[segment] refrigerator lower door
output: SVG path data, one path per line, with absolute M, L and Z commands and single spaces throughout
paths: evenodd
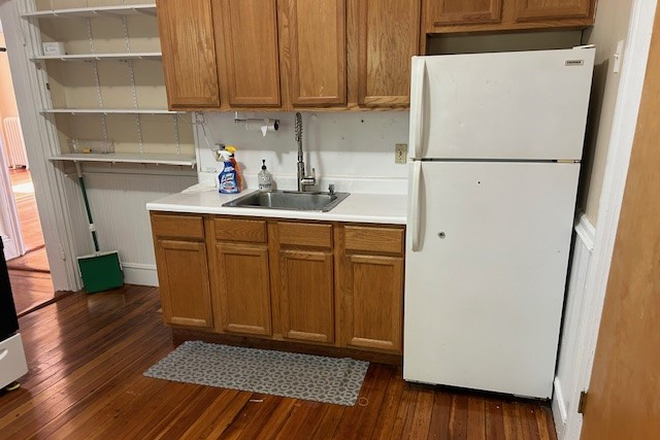
M 541 398 L 551 397 L 573 221 L 579 164 L 487 162 L 421 162 L 413 174 L 409 218 L 417 222 L 408 226 L 406 269 L 404 345 L 404 379 L 411 381 L 440 384 Z M 411 248 L 414 242 L 418 243 L 416 251 Z

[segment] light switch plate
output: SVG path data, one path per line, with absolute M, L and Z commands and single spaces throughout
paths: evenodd
M 613 73 L 617 74 L 620 73 L 625 41 L 621 40 L 617 42 L 617 46 L 614 54 L 613 55 Z
M 395 163 L 398 164 L 406 164 L 407 160 L 407 153 L 408 145 L 403 143 L 398 143 L 400 144 L 395 144 Z

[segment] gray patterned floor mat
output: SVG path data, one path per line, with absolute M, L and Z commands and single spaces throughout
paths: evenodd
M 365 376 L 369 366 L 368 362 L 345 358 L 341 359 L 303 354 L 212 344 L 199 341 L 187 341 L 145 372 L 144 376 L 172 381 L 212 386 L 349 406 L 355 405 Z

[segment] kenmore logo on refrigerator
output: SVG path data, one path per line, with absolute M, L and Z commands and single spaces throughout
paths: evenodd
M 579 66 L 584 65 L 584 60 L 566 60 L 565 63 L 566 66 Z

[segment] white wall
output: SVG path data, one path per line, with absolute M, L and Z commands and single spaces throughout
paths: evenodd
M 613 72 L 614 58 L 618 41 L 626 39 L 628 35 L 632 0 L 610 0 L 599 2 L 595 24 L 592 28 L 586 31 L 583 43 L 596 45 L 595 64 L 591 103 L 584 157 L 584 165 L 579 204 L 594 225 L 598 223 L 598 209 L 612 128 L 613 120 L 617 103 L 617 95 L 622 74 Z M 627 55 L 622 53 L 622 58 Z
M 198 182 L 193 169 L 183 170 L 174 169 L 168 170 L 146 170 L 138 168 L 133 170 L 128 167 L 117 168 L 110 166 L 88 167 L 85 176 L 91 207 L 98 233 L 99 244 L 102 250 L 118 250 L 124 270 L 125 281 L 130 284 L 151 285 L 158 285 L 149 215 L 146 209 L 146 203 L 180 191 Z M 92 252 L 92 242 L 88 240 L 88 253 Z M 81 211 L 82 221 L 87 221 Z
M 4 118 L 18 116 L 18 110 L 14 93 L 12 79 L 7 54 L 5 51 L 4 53 L 0 53 L 0 121 Z M 5 36 L 0 27 L 0 46 L 5 47 Z M 0 132 L 2 131 L 2 127 L 0 124 Z
M 496 34 L 482 34 L 444 35 L 430 38 L 427 50 L 427 54 L 434 54 L 473 53 L 530 50 L 544 50 L 570 48 L 580 44 L 582 36 L 581 30 L 556 30 L 552 31 L 515 32 Z
M 407 166 L 393 163 L 395 143 L 408 143 L 409 111 L 385 111 L 381 112 L 335 112 L 303 113 L 303 146 L 305 153 L 305 161 L 308 173 L 313 166 L 321 180 L 320 188 L 325 189 L 328 183 L 336 183 L 337 190 L 359 192 L 377 191 L 403 194 L 407 192 Z M 280 119 L 281 125 L 279 131 L 262 136 L 260 132 L 246 131 L 244 123 L 234 123 L 234 113 L 203 113 L 206 122 L 204 126 L 210 144 L 221 143 L 236 146 L 239 150 L 236 156 L 243 169 L 249 188 L 255 188 L 256 175 L 260 170 L 262 159 L 266 159 L 267 165 L 280 189 L 295 189 L 297 154 L 297 144 L 294 137 L 294 113 L 279 112 L 275 113 L 240 113 L 241 117 L 262 118 L 266 117 Z M 200 166 L 200 180 L 215 179 L 222 165 L 216 161 L 206 142 L 201 126 L 197 125 Z
M 5 257 L 9 259 L 19 256 L 23 251 L 18 235 L 18 219 L 16 213 L 8 170 L 8 159 L 2 121 L 4 117 L 18 116 L 18 112 L 7 54 L 3 51 L 0 55 L 0 179 L 0 234 L 5 246 Z M 5 37 L 0 22 L 0 46 L 5 47 Z

